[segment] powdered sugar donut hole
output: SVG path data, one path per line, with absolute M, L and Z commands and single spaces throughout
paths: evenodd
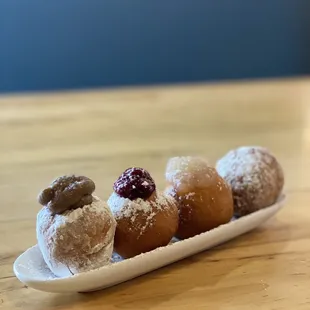
M 274 204 L 277 200 L 284 186 L 284 176 L 282 168 L 273 154 L 267 148 L 256 146 L 244 146 L 230 151 L 217 162 L 216 168 L 218 172 L 226 181 L 230 185 L 232 189 L 234 201 L 234 212 L 236 216 L 243 216 Z
M 73 210 L 68 210 L 61 214 L 52 214 L 50 209 L 45 206 L 39 212 L 37 216 L 37 224 L 36 228 L 38 244 L 45 262 L 54 274 L 59 277 L 64 277 L 91 270 L 102 266 L 109 263 L 112 255 L 113 249 L 114 236 L 116 225 L 114 218 L 108 206 L 105 202 L 94 196 L 92 204 Z

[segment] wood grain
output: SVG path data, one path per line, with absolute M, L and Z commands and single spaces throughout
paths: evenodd
M 163 309 L 227 309 L 231 310 L 282 309 L 310 309 L 309 283 L 310 279 L 310 231 L 307 227 L 310 220 L 310 79 L 289 80 L 246 83 L 160 87 L 142 89 L 131 89 L 0 97 L 0 117 L 1 141 L 0 164 L 0 309 L 50 310 L 78 309 L 150 309 L 154 310 Z M 132 165 L 142 166 L 150 170 L 160 188 L 164 186 L 163 172 L 167 159 L 174 155 L 199 154 L 207 157 L 213 163 L 228 150 L 239 145 L 263 145 L 268 147 L 277 155 L 285 170 L 288 201 L 286 208 L 257 230 L 210 251 L 195 256 L 111 289 L 91 294 L 48 294 L 24 287 L 13 275 L 12 265 L 16 257 L 35 242 L 35 217 L 39 207 L 36 201 L 37 192 L 56 176 L 67 173 L 78 173 L 87 175 L 95 180 L 97 185 L 97 194 L 106 199 L 111 192 L 112 183 L 122 170 Z

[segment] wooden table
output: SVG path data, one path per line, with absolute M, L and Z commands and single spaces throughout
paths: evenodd
M 200 85 L 142 89 L 65 93 L 42 95 L 9 96 L 0 98 L 1 151 L 0 156 L 0 309 L 48 310 L 78 309 L 153 309 L 181 310 L 218 309 L 232 310 L 281 309 L 310 309 L 310 182 L 310 79 L 292 80 L 214 85 Z M 56 176 L 68 173 L 76 173 L 88 175 L 96 181 L 99 195 L 106 199 L 111 191 L 112 182 L 127 166 L 138 165 L 149 169 L 160 188 L 164 186 L 163 172 L 167 159 L 173 155 L 196 154 L 207 156 L 212 163 L 230 149 L 238 145 L 263 145 L 270 148 L 278 157 L 286 172 L 287 206 L 275 217 L 258 229 L 231 242 L 119 286 L 92 294 L 52 294 L 40 292 L 26 287 L 13 276 L 12 265 L 17 256 L 36 242 L 35 233 L 35 217 L 40 207 L 36 201 L 36 194 Z

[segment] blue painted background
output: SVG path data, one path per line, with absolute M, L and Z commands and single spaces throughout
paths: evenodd
M 156 0 L 56 0 L 52 1 L 34 0 L 0 0 L 0 92 L 60 89 L 145 84 L 261 77 L 290 76 L 310 73 L 310 0 L 263 0 L 257 1 L 235 0 Z

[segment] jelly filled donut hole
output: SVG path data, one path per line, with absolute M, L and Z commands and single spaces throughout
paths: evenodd
M 114 184 L 114 191 L 108 200 L 108 203 L 113 213 L 117 223 L 114 245 L 115 251 L 124 258 L 129 258 L 155 249 L 162 246 L 168 245 L 177 230 L 178 224 L 178 211 L 176 206 L 176 202 L 171 196 L 167 196 L 162 193 L 157 192 L 155 183 L 152 177 L 144 168 L 132 167 L 124 171 Z

